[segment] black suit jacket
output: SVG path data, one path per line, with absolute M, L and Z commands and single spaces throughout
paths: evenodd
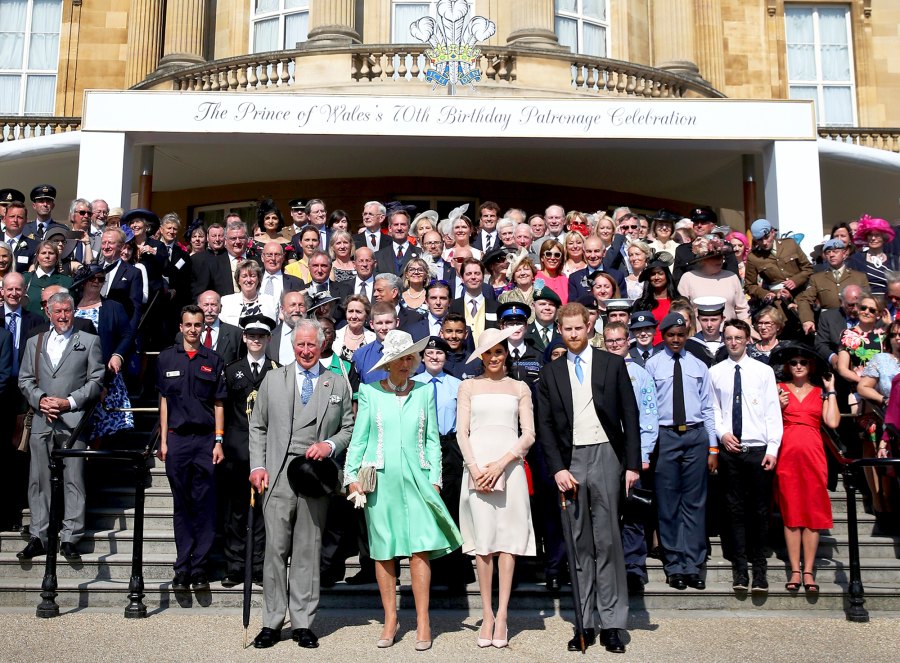
M 608 270 L 614 270 L 627 273 L 627 267 L 625 264 L 626 259 L 622 252 L 622 248 L 625 242 L 625 236 L 620 234 L 615 234 L 612 239 L 612 243 L 606 252 L 603 259 L 603 265 Z
M 12 335 L 4 328 L 0 327 L 0 395 L 6 396 L 8 392 L 12 392 L 15 385 L 13 378 L 13 354 Z
M 372 248 L 367 241 L 367 234 L 364 232 L 360 233 L 354 233 L 353 238 L 354 244 L 356 248 L 360 248 L 365 247 Z M 382 248 L 385 244 L 385 242 L 391 241 L 390 236 L 382 232 L 381 231 L 378 241 L 378 246 L 373 250 L 376 252 Z
M 537 324 L 536 321 L 531 323 L 527 327 L 525 339 L 527 343 L 530 341 L 533 346 L 538 352 L 543 353 L 547 349 L 537 328 Z M 549 339 L 551 343 L 557 337 L 557 332 L 554 324 L 553 334 Z
M 400 275 L 403 269 L 410 259 L 421 256 L 423 250 L 419 247 L 408 243 L 399 270 L 396 265 L 396 255 L 393 249 L 393 241 L 390 236 L 385 235 L 382 239 L 382 247 L 374 254 L 377 261 L 377 272 L 381 274 L 385 272 Z
M 596 413 L 621 464 L 627 469 L 639 471 L 641 467 L 640 433 L 637 405 L 624 359 L 601 350 L 593 349 L 591 386 Z M 572 454 L 572 434 L 574 422 L 572 392 L 567 365 L 567 358 L 563 356 L 541 368 L 537 399 L 537 436 L 544 454 L 550 476 L 570 467 Z
M 409 333 L 412 337 L 414 342 L 431 335 L 429 323 L 429 315 L 425 314 L 417 319 L 408 321 L 408 325 L 402 326 L 401 324 L 400 329 Z
M 18 272 L 25 273 L 34 262 L 38 241 L 26 237 L 23 231 L 15 248 L 13 259 L 13 268 Z M 5 235 L 0 235 L 0 237 L 5 242 Z
M 191 301 L 192 269 L 192 263 L 190 255 L 175 241 L 171 248 L 167 247 L 167 258 L 163 272 L 168 281 L 169 289 L 174 289 L 176 294 L 171 307 L 180 311 L 180 308 Z
M 480 228 L 476 233 L 475 238 L 471 242 L 471 246 L 481 251 L 484 251 L 483 240 L 483 232 Z M 494 249 L 499 248 L 502 244 L 500 240 L 499 235 L 495 228 L 493 235 L 493 241 L 492 248 Z
M 568 301 L 573 302 L 577 301 L 583 296 L 590 294 L 590 284 L 586 282 L 588 275 L 598 271 L 607 273 L 615 279 L 622 297 L 627 297 L 625 273 L 617 269 L 610 268 L 601 263 L 597 269 L 592 269 L 589 267 L 576 271 L 569 276 Z
M 119 302 L 125 308 L 126 314 L 130 317 L 132 326 L 136 330 L 143 311 L 143 273 L 133 265 L 120 261 L 115 274 L 107 292 L 107 299 Z
M 847 329 L 847 320 L 843 308 L 825 310 L 820 314 L 816 331 L 814 344 L 816 352 L 825 360 L 832 354 L 840 350 L 840 341 L 842 333 Z
M 246 355 L 246 346 L 244 345 L 242 337 L 243 333 L 239 327 L 226 323 L 220 321 L 217 341 L 214 350 L 222 359 L 225 364 L 230 363 Z M 183 336 L 181 332 L 176 333 L 174 345 L 179 345 L 183 343 Z M 203 332 L 201 332 L 201 341 L 203 336 Z
M 280 366 L 277 362 L 267 358 L 262 363 L 262 368 L 257 379 L 253 379 L 252 371 L 247 357 L 243 357 L 228 364 L 225 369 L 225 376 L 227 395 L 224 411 L 225 421 L 223 450 L 229 463 L 249 463 L 249 423 L 247 413 L 249 396 L 259 388 L 265 376 L 271 369 Z
M 695 270 L 700 262 L 692 262 L 696 257 L 689 242 L 678 246 L 675 253 L 675 260 L 672 274 L 674 283 L 677 285 L 682 275 L 686 272 Z M 726 253 L 723 270 L 738 274 L 738 266 L 736 258 L 733 253 Z
M 230 258 L 227 251 L 216 255 L 211 254 L 206 258 L 194 263 L 194 267 L 198 270 L 193 276 L 193 284 L 191 288 L 192 299 L 196 300 L 199 295 L 208 290 L 213 290 L 221 296 L 235 293 L 235 284 L 231 268 Z M 258 262 L 255 257 L 248 255 L 244 258 Z
M 104 363 L 108 362 L 114 353 L 123 357 L 123 364 L 126 364 L 133 350 L 134 337 L 136 330 L 131 326 L 131 321 L 124 307 L 119 302 L 107 299 L 100 308 L 98 333 L 100 337 L 102 354 Z
M 26 222 L 22 229 L 23 235 L 34 235 L 35 240 L 39 241 L 43 238 L 37 236 L 37 220 Z M 55 227 L 62 227 L 68 229 L 68 227 L 63 224 L 51 219 L 44 224 L 44 235 L 49 230 Z
M 302 257 L 304 254 L 300 242 L 301 232 L 297 232 L 290 238 L 290 243 L 294 248 L 296 257 Z M 321 249 L 327 251 L 332 235 L 333 230 L 325 227 L 325 247 L 320 246 Z M 321 234 L 320 236 L 320 245 L 321 243 Z M 306 225 L 312 226 L 312 224 L 308 224 Z

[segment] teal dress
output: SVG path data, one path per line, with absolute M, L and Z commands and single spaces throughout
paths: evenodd
M 356 480 L 361 466 L 375 466 L 377 477 L 375 492 L 367 495 L 366 518 L 371 559 L 388 560 L 398 557 L 408 557 L 415 553 L 427 553 L 431 559 L 447 554 L 462 545 L 461 535 L 434 486 L 441 485 L 441 453 L 433 390 L 428 385 L 417 383 L 407 397 L 402 400 L 392 393 L 386 392 L 378 382 L 360 386 L 356 423 L 346 459 L 344 484 L 348 485 Z

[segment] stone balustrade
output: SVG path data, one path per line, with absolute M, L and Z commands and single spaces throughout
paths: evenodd
M 820 138 L 862 146 L 900 153 L 900 128 L 861 128 L 839 127 L 819 127 L 818 131 Z
M 6 142 L 26 138 L 38 137 L 79 130 L 81 126 L 81 118 L 76 117 L 20 116 L 0 115 L 0 142 Z

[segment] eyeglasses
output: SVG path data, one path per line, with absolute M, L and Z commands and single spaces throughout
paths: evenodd
M 79 215 L 86 216 L 91 214 L 92 213 L 88 210 L 76 210 L 75 213 Z
M 623 225 L 619 226 L 620 231 L 621 230 L 635 230 L 639 228 L 639 226 L 635 225 Z
M 626 343 L 627 339 L 623 337 L 624 338 L 618 338 L 612 339 L 608 338 L 604 339 L 606 344 L 606 345 L 619 344 Z
M 424 269 L 420 267 L 411 267 L 407 269 L 407 273 L 410 274 L 417 273 L 422 274 L 426 273 Z
M 768 321 L 758 321 L 756 324 L 757 327 L 768 327 L 773 326 L 776 324 L 774 322 Z
M 860 312 L 877 313 L 878 309 L 874 307 L 865 306 L 863 305 L 859 305 L 858 308 Z
M 792 359 L 787 363 L 793 367 L 800 366 L 805 367 L 809 365 L 809 361 L 805 359 Z
M 433 241 L 429 241 L 423 242 L 423 245 L 428 246 L 437 246 L 442 244 L 443 243 L 439 240 L 431 240 Z
M 95 276 L 90 279 L 91 282 L 98 283 L 100 284 L 105 283 L 107 277 L 103 276 Z
M 557 251 L 545 251 L 543 254 L 544 257 L 551 258 L 561 258 L 563 254 Z
M 896 337 L 900 337 L 900 332 L 895 332 L 888 335 L 892 338 Z

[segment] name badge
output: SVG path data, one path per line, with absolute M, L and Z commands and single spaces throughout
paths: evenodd
M 17 257 L 17 262 L 21 264 L 27 264 L 29 259 L 28 260 L 28 256 L 22 255 L 21 255 Z
M 183 258 L 182 258 L 176 263 L 175 267 L 180 270 L 185 264 L 185 262 Z
M 166 372 L 166 376 L 167 378 L 178 377 L 181 375 L 181 372 L 177 370 L 173 371 L 168 371 Z
M 200 371 L 206 373 L 212 373 L 213 371 L 212 367 L 203 365 L 200 366 Z

